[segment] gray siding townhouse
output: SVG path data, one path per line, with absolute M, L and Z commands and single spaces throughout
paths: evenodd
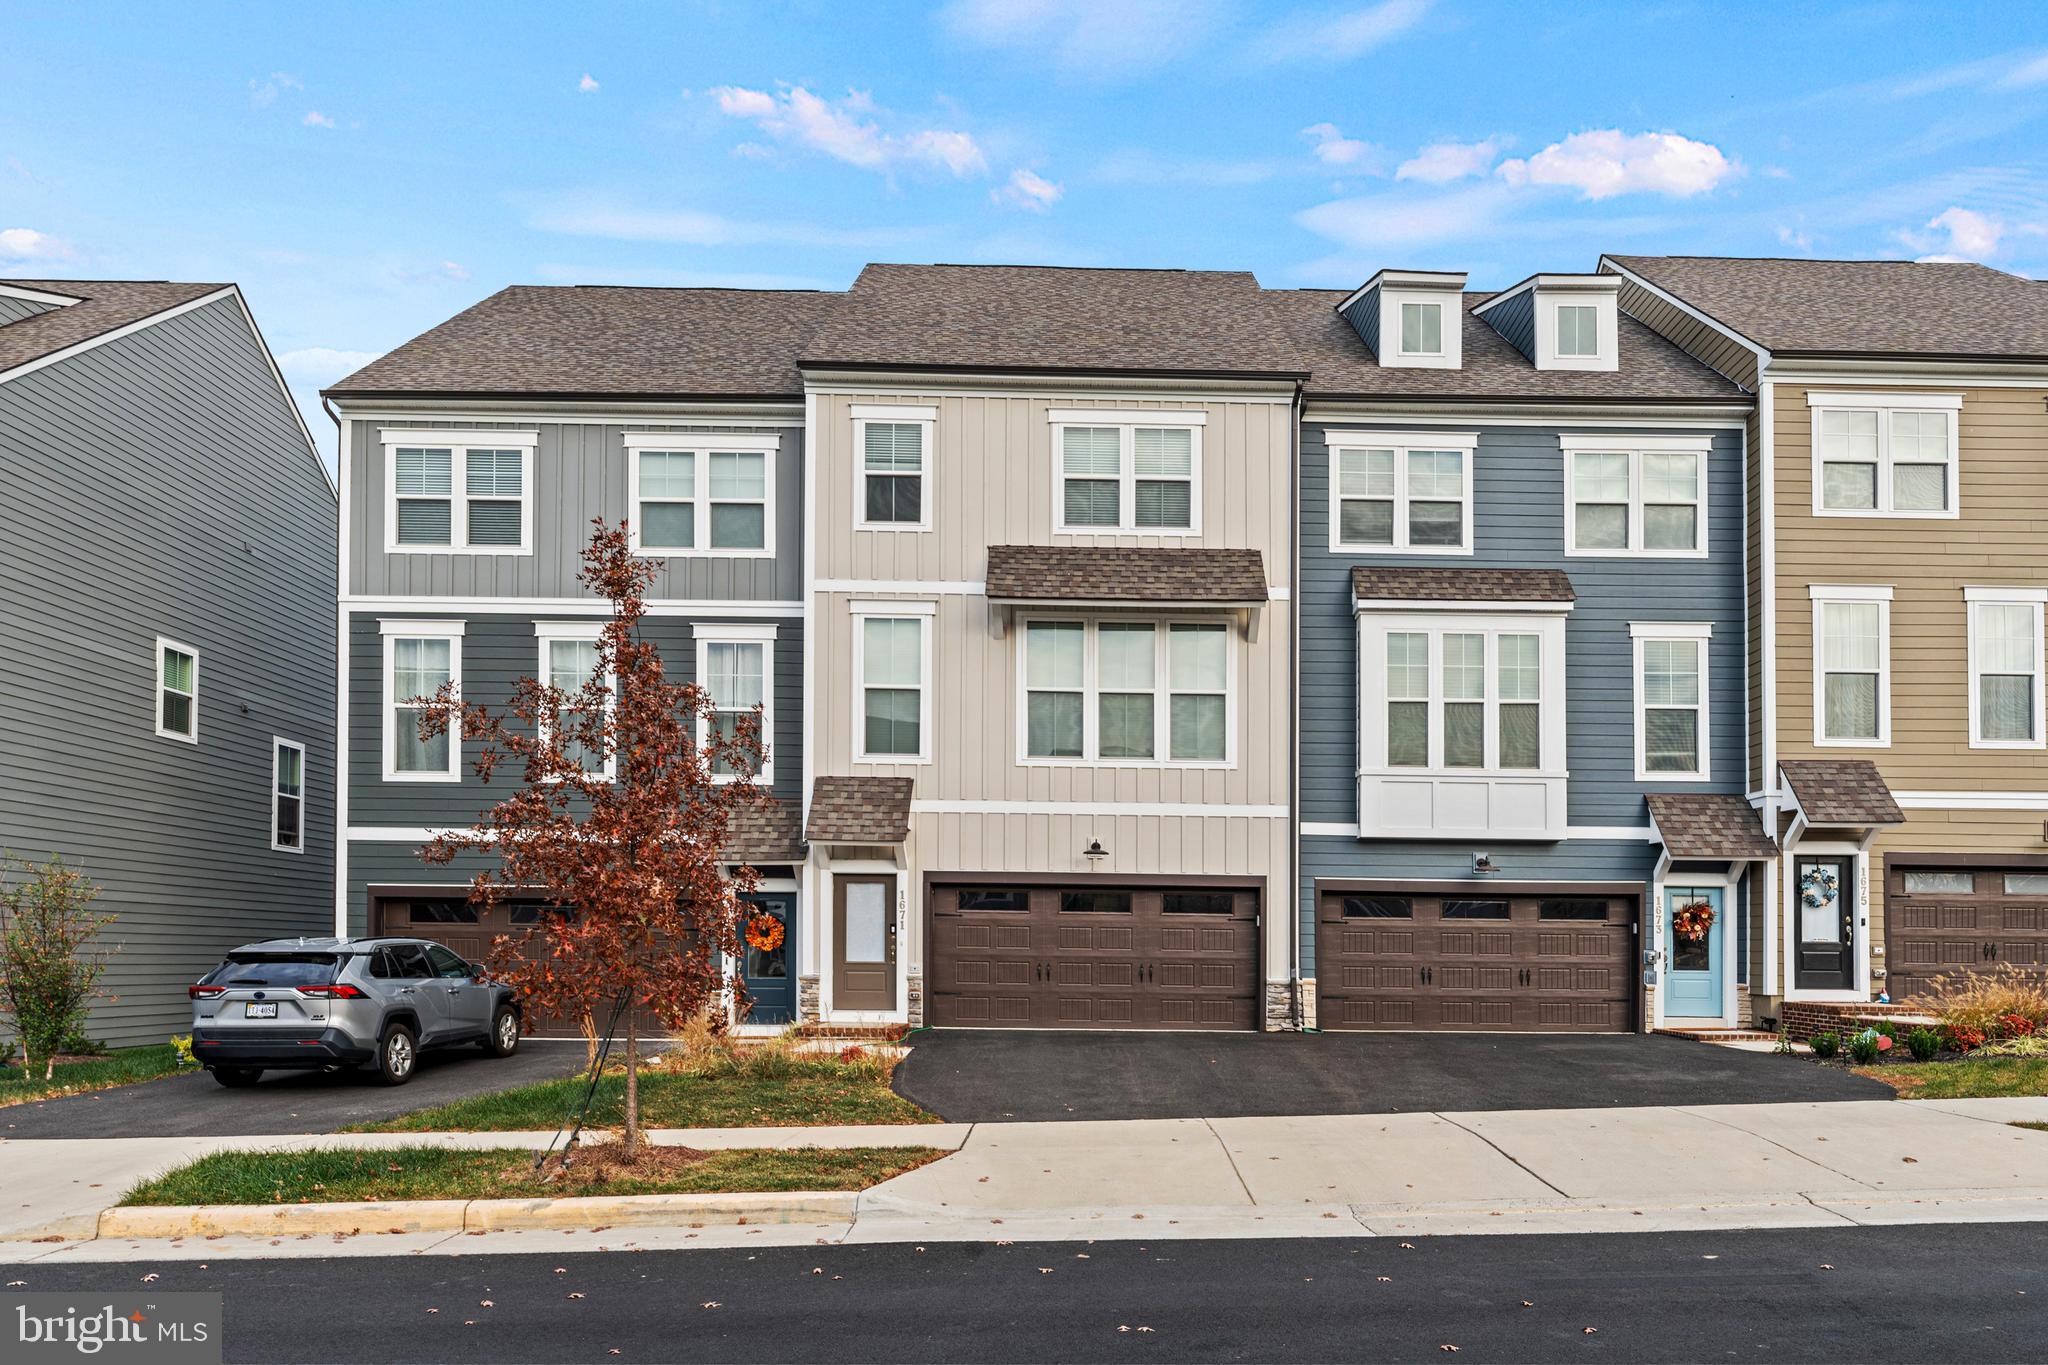
M 798 908 L 803 740 L 804 391 L 794 363 L 801 345 L 839 296 L 799 291 L 511 287 L 369 364 L 327 392 L 342 419 L 341 813 L 344 835 L 331 904 L 337 932 L 394 931 L 441 939 L 473 958 L 485 956 L 492 936 L 543 912 L 537 904 L 482 911 L 466 898 L 474 864 L 429 868 L 417 855 L 437 830 L 471 825 L 498 794 L 478 780 L 460 743 L 421 743 L 407 701 L 454 680 L 469 700 L 503 704 L 519 676 L 578 684 L 594 664 L 592 640 L 609 609 L 577 581 L 593 518 L 629 521 L 640 552 L 660 562 L 644 634 L 660 647 L 670 676 L 702 682 L 722 709 L 764 708 L 768 754 L 762 777 L 782 804 L 735 836 L 734 853 L 762 871 L 762 907 L 788 924 L 785 944 L 746 963 L 755 1026 L 787 1021 L 795 1008 L 792 964 L 804 946 Z
M 231 284 L 23 279 L 0 281 L 0 848 L 35 861 L 58 855 L 101 887 L 98 909 L 118 917 L 103 941 L 117 948 L 88 1032 L 116 1046 L 160 1042 L 190 1020 L 185 988 L 242 941 L 326 929 L 333 871 L 335 490 L 237 288 Z
M 1303 1007 L 1322 1029 L 1621 1031 L 1665 1026 L 1730 1027 L 1744 1021 L 1744 869 L 1774 852 L 1745 798 L 1744 389 L 1619 311 L 1613 277 L 1539 274 L 1497 294 L 1466 292 L 1464 274 L 1385 270 L 1355 292 L 1292 291 L 1279 323 L 1306 360 L 1298 497 L 1300 951 Z M 1672 930 L 1673 914 L 1706 904 L 1714 923 L 1698 936 Z

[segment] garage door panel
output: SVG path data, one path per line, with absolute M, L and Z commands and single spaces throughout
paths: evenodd
M 2037 976 L 2048 977 L 2048 905 L 2030 887 L 2038 885 L 2041 869 L 1990 865 L 1915 865 L 1910 855 L 1896 855 L 1886 861 L 1886 988 L 1899 1000 L 1922 998 L 1934 991 L 1937 978 L 1994 969 L 2003 963 Z

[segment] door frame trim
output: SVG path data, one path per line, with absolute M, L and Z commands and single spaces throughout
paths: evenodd
M 908 970 L 912 953 L 905 926 L 912 912 L 908 904 L 909 872 L 895 863 L 864 859 L 824 865 L 820 895 L 819 1013 L 821 1022 L 840 1026 L 908 1023 Z M 896 1005 L 890 1010 L 841 1009 L 835 1001 L 838 930 L 838 879 L 842 877 L 865 879 L 889 877 L 896 885 L 895 928 L 896 968 L 894 986 Z
M 1732 950 L 1738 938 L 1729 931 L 1746 877 L 1747 864 L 1739 864 L 1740 870 L 1668 876 L 1654 884 L 1656 913 L 1654 922 L 1655 948 L 1659 955 L 1660 987 L 1655 993 L 1651 1024 L 1652 1031 L 1667 1027 L 1667 1005 L 1672 968 L 1670 950 L 1665 938 L 1669 916 L 1665 903 L 1672 886 L 1720 889 L 1723 902 L 1712 931 L 1721 935 L 1722 972 L 1720 1016 L 1681 1016 L 1675 1027 L 1735 1027 L 1739 965 Z
M 1874 835 L 1863 841 L 1839 839 L 1804 840 L 1783 852 L 1780 859 L 1786 891 L 1786 912 L 1782 917 L 1782 999 L 1789 1002 L 1862 1003 L 1871 999 L 1870 870 L 1870 848 Z M 1853 863 L 1857 880 L 1852 929 L 1858 940 L 1851 953 L 1852 983 L 1848 989 L 1814 989 L 1797 987 L 1797 864 L 1800 856 L 1846 858 Z

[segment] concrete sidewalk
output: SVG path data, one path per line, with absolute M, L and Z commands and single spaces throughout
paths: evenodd
M 925 1145 L 956 1148 L 954 1155 L 862 1193 L 850 1220 L 773 1227 L 597 1229 L 554 1234 L 398 1235 L 192 1244 L 83 1242 L 63 1247 L 4 1246 L 8 1253 L 87 1259 L 181 1255 L 399 1254 L 452 1251 L 884 1241 L 1370 1235 L 1702 1229 L 1973 1221 L 2048 1221 L 2048 1133 L 2014 1128 L 2013 1121 L 2048 1121 L 2048 1098 L 1933 1102 L 1848 1102 L 1469 1113 L 789 1129 L 675 1130 L 659 1138 L 692 1146 Z M 97 1216 L 137 1179 L 212 1149 L 437 1144 L 471 1147 L 533 1145 L 550 1135 L 500 1134 L 0 1142 L 0 1237 L 92 1236 Z

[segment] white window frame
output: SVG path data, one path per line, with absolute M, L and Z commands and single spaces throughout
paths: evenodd
M 855 529 L 888 532 L 916 532 L 932 530 L 935 433 L 938 408 L 929 406 L 879 405 L 855 404 L 850 406 L 854 430 L 853 453 L 854 484 L 853 511 Z M 921 434 L 921 459 L 919 473 L 922 486 L 920 502 L 921 518 L 918 522 L 873 522 L 866 519 L 866 428 L 870 422 L 889 424 L 918 424 Z
M 396 619 L 383 619 L 379 624 L 383 645 L 381 704 L 379 729 L 383 781 L 406 783 L 441 783 L 461 781 L 462 746 L 459 728 L 451 726 L 448 768 L 440 772 L 400 772 L 396 765 L 396 732 L 393 726 L 393 712 L 400 699 L 395 692 L 395 653 L 393 642 L 401 639 L 446 641 L 450 647 L 450 679 L 456 699 L 460 700 L 462 687 L 462 646 L 466 623 L 460 621 Z
M 1545 289 L 1539 286 L 1534 289 L 1533 320 L 1537 369 L 1549 371 L 1612 371 L 1618 369 L 1618 296 L 1613 288 L 1586 290 Z M 1562 308 L 1583 307 L 1594 310 L 1596 350 L 1589 355 L 1564 354 L 1559 346 Z
M 2048 694 L 2044 694 L 2044 604 L 2048 604 L 2048 589 L 2001 587 L 1966 587 L 1964 591 L 1968 631 L 1969 748 L 1988 750 L 2041 750 L 2048 745 Z M 1987 605 L 2031 607 L 2034 646 L 2032 699 L 2033 713 L 2032 738 L 2027 740 L 1987 740 L 1980 737 L 1980 659 L 1978 621 L 1978 608 Z
M 1635 780 L 1648 783 L 1712 782 L 1711 716 L 1713 697 L 1710 683 L 1712 627 L 1710 623 L 1670 622 L 1631 622 Z M 1697 644 L 1699 662 L 1696 741 L 1697 745 L 1697 771 L 1688 772 L 1647 769 L 1647 700 L 1645 690 L 1646 646 L 1652 642 L 1692 642 Z M 1661 704 L 1658 709 L 1684 709 L 1675 705 Z
M 623 436 L 629 475 L 628 503 L 629 545 L 632 553 L 645 557 L 667 559 L 698 558 L 771 558 L 775 556 L 777 512 L 777 466 L 782 437 L 773 433 L 629 432 Z M 687 453 L 693 455 L 693 485 L 694 545 L 686 549 L 643 546 L 640 536 L 640 454 L 646 452 Z M 763 546 L 758 548 L 712 548 L 709 543 L 711 518 L 710 465 L 712 453 L 761 453 L 764 457 Z
M 306 745 L 277 736 L 272 736 L 273 766 L 271 789 L 271 831 L 270 846 L 273 851 L 304 854 L 307 837 L 307 752 Z M 281 843 L 278 838 L 280 803 L 287 798 L 298 802 L 298 843 L 294 845 Z M 298 754 L 300 778 L 299 791 L 290 797 L 281 790 L 281 752 L 284 748 L 294 750 Z
M 1091 409 L 1049 409 L 1054 533 L 1075 536 L 1197 537 L 1202 533 L 1203 501 L 1204 433 L 1209 414 L 1202 411 L 1162 411 Z M 1065 520 L 1064 430 L 1068 427 L 1116 428 L 1119 432 L 1119 524 L 1114 526 L 1069 526 Z M 1190 524 L 1186 527 L 1136 526 L 1135 430 L 1141 427 L 1157 429 L 1187 429 L 1190 435 Z
M 1835 518 L 1958 519 L 1961 512 L 1959 415 L 1963 400 L 1961 394 L 1808 392 L 1810 415 L 1809 443 L 1811 448 L 1812 509 L 1814 516 Z M 1891 505 L 1894 496 L 1891 445 L 1891 416 L 1899 411 L 1936 412 L 1946 413 L 1947 435 L 1946 482 L 1949 506 L 1939 511 L 1895 510 Z M 1877 414 L 1876 505 L 1870 509 L 1825 508 L 1821 425 L 1824 410 L 1871 411 Z
M 599 620 L 562 622 L 536 621 L 534 627 L 536 637 L 537 665 L 536 679 L 545 685 L 551 681 L 550 655 L 552 644 L 559 642 L 594 642 L 602 637 L 607 622 Z M 607 781 L 616 780 L 616 752 L 606 754 L 604 764 L 597 774 Z M 617 698 L 615 686 L 606 703 L 607 716 L 616 715 Z M 543 735 L 549 727 L 550 721 L 544 716 L 538 721 Z
M 1107 616 L 1073 612 L 1044 611 L 1020 617 L 1012 634 L 1017 641 L 1015 661 L 1016 746 L 1019 765 L 1029 767 L 1093 768 L 1233 769 L 1238 763 L 1239 651 L 1235 626 L 1228 618 L 1203 615 L 1181 617 Z M 1106 625 L 1149 625 L 1155 629 L 1154 711 L 1153 758 L 1099 758 L 1099 626 Z M 1170 630 L 1173 626 L 1223 626 L 1226 654 L 1224 756 L 1219 760 L 1176 760 L 1171 757 L 1171 697 L 1175 695 L 1170 668 Z M 1031 624 L 1081 624 L 1084 628 L 1082 699 L 1083 739 L 1080 757 L 1032 756 L 1029 752 L 1028 640 Z
M 1559 435 L 1564 487 L 1564 555 L 1573 558 L 1635 559 L 1705 559 L 1711 550 L 1710 499 L 1712 456 L 1712 437 L 1613 435 L 1569 433 Z M 1689 549 L 1643 549 L 1645 505 L 1642 465 L 1646 454 L 1693 454 L 1699 457 L 1699 477 L 1694 547 Z M 1576 459 L 1579 454 L 1626 455 L 1629 462 L 1628 529 L 1629 549 L 1578 548 L 1576 529 Z
M 777 627 L 773 624 L 697 622 L 693 624 L 695 680 L 709 699 L 708 676 L 708 646 L 715 643 L 760 645 L 762 653 L 762 691 L 760 741 L 764 753 L 762 765 L 752 780 L 759 786 L 771 786 L 774 779 L 775 683 Z M 708 716 L 700 715 L 697 722 L 697 740 L 700 745 L 708 744 Z M 736 774 L 713 774 L 713 781 L 721 783 L 736 780 Z
M 1465 298 L 1462 287 L 1463 276 L 1457 277 L 1461 284 L 1456 288 L 1419 287 L 1413 284 L 1380 284 L 1378 334 L 1381 343 L 1374 348 L 1381 367 L 1461 369 Z M 1439 307 L 1440 347 L 1436 352 L 1404 350 L 1402 316 L 1405 303 Z
M 152 696 L 153 727 L 157 736 L 197 745 L 199 740 L 201 665 L 200 652 L 194 648 L 167 637 L 157 636 L 155 640 L 155 690 Z M 165 654 L 167 650 L 188 655 L 192 660 L 191 717 L 192 725 L 189 733 L 167 729 L 163 722 L 163 699 L 166 691 Z
M 853 728 L 852 733 L 854 757 L 857 762 L 891 765 L 927 764 L 932 762 L 934 693 L 933 664 L 935 603 L 930 601 L 854 601 L 848 606 L 852 627 Z M 866 750 L 865 673 L 865 624 L 868 619 L 916 620 L 920 627 L 919 724 L 920 750 L 914 754 L 871 754 Z
M 385 551 L 390 554 L 417 555 L 445 554 L 524 556 L 533 555 L 534 486 L 538 433 L 534 431 L 384 430 L 380 437 L 385 468 L 384 495 Z M 401 544 L 398 539 L 397 448 L 449 449 L 451 456 L 451 542 L 446 545 Z M 467 454 L 471 450 L 518 450 L 521 464 L 520 541 L 516 546 L 486 545 L 471 547 L 468 542 Z
M 1890 618 L 1894 589 L 1886 585 L 1809 585 L 1812 608 L 1813 742 L 1817 748 L 1887 748 L 1892 744 L 1891 705 L 1893 686 L 1890 670 Z M 1829 604 L 1870 605 L 1879 609 L 1877 735 L 1875 739 L 1830 737 L 1825 734 L 1826 714 L 1825 682 L 1829 670 L 1824 667 L 1825 609 Z
M 1472 555 L 1475 547 L 1474 496 L 1478 434 L 1474 432 L 1368 432 L 1335 429 L 1326 433 L 1327 465 L 1327 511 L 1329 547 L 1334 554 Z M 1409 541 L 1408 463 L 1412 451 L 1453 451 L 1463 455 L 1462 542 L 1456 546 L 1410 546 Z M 1394 453 L 1394 539 L 1390 545 L 1348 542 L 1342 539 L 1341 463 L 1344 451 L 1392 449 Z

